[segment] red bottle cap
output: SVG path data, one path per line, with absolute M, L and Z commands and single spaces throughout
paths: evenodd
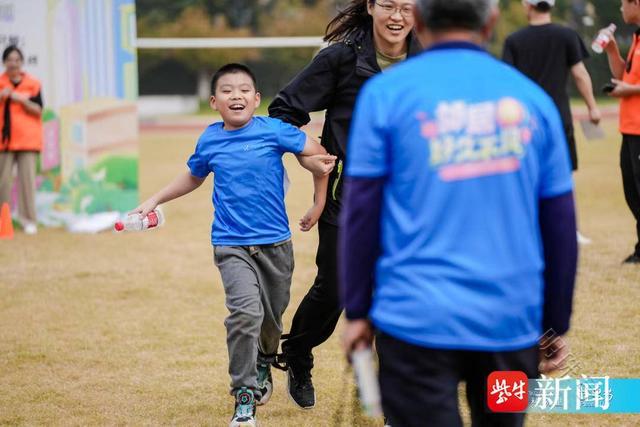
M 115 223 L 114 227 L 116 231 L 120 231 L 124 230 L 124 226 L 123 222 L 119 221 Z

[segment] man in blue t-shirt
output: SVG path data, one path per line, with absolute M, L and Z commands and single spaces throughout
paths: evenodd
M 538 341 L 545 329 L 561 335 L 568 331 L 577 258 L 576 231 L 569 157 L 559 112 L 547 94 L 521 74 L 490 56 L 478 43 L 487 39 L 497 18 L 497 3 L 492 0 L 419 0 L 415 3 L 419 37 L 428 50 L 368 82 L 358 98 L 350 139 L 340 246 L 342 296 L 348 320 L 344 339 L 345 351 L 370 344 L 376 327 L 384 413 L 392 426 L 461 425 L 457 392 L 459 382 L 465 380 L 473 425 L 522 425 L 523 413 L 496 414 L 486 411 L 486 376 L 496 370 L 521 370 L 530 378 L 538 376 Z M 541 369 L 549 370 L 563 361 L 567 346 L 544 354 Z
M 254 75 L 245 65 L 228 63 L 213 74 L 210 106 L 221 114 L 223 121 L 210 125 L 199 138 L 195 151 L 187 163 L 189 169 L 133 211 L 145 216 L 159 204 L 182 196 L 198 188 L 210 173 L 214 173 L 214 187 L 212 199 L 215 211 L 211 234 L 215 263 L 221 273 L 229 315 L 225 320 L 232 394 L 235 399 L 235 410 L 229 426 L 255 426 L 256 404 L 265 404 L 270 398 L 273 387 L 269 362 L 274 359 L 282 332 L 282 316 L 288 304 L 294 263 L 290 229 L 284 202 L 284 171 L 281 158 L 286 151 L 303 156 L 318 155 L 306 165 L 319 172 L 314 177 L 315 196 L 313 206 L 300 221 L 301 230 L 307 231 L 316 223 L 324 207 L 328 178 L 335 157 L 326 155 L 325 149 L 298 129 L 277 119 L 252 116 L 260 101 Z

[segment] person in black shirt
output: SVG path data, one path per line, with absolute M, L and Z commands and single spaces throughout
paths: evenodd
M 513 33 L 505 41 L 503 51 L 503 60 L 513 66 L 541 86 L 551 97 L 559 110 L 563 123 L 573 170 L 577 170 L 578 166 L 577 152 L 567 87 L 568 74 L 572 76 L 579 92 L 587 105 L 590 121 L 595 124 L 599 123 L 601 116 L 592 91 L 592 81 L 582 61 L 590 56 L 578 33 L 571 29 L 551 22 L 551 10 L 556 0 L 524 0 L 529 26 Z M 590 240 L 578 233 L 578 242 L 589 244 Z
M 289 395 L 299 407 L 307 409 L 315 406 L 315 392 L 311 379 L 311 370 L 313 366 L 312 349 L 325 341 L 332 335 L 342 311 L 339 300 L 337 277 L 337 251 L 338 217 L 341 206 L 343 168 L 352 113 L 357 95 L 365 81 L 384 70 L 388 66 L 420 51 L 420 47 L 412 38 L 414 0 L 353 0 L 328 25 L 324 40 L 331 44 L 324 49 L 284 88 L 280 91 L 269 107 L 269 115 L 296 126 L 306 125 L 310 120 L 309 112 L 326 110 L 321 142 L 329 154 L 337 156 L 336 165 L 330 176 L 326 204 L 318 224 L 319 242 L 316 257 L 318 271 L 314 283 L 296 311 L 288 337 L 282 343 L 283 356 L 278 357 L 287 367 Z

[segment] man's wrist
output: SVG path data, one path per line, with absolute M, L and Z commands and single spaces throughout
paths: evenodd
M 314 202 L 314 206 L 320 207 L 324 207 L 324 206 L 326 203 L 326 198 L 321 199 L 315 198 Z
M 626 83 L 623 87 L 623 93 L 622 97 L 624 97 L 640 95 L 640 85 L 630 84 Z
M 355 309 L 351 310 L 345 310 L 345 317 L 350 321 L 364 320 L 368 320 L 368 315 L 369 309 Z

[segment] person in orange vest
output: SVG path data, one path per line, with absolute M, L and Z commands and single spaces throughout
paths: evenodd
M 640 29 L 636 30 L 630 50 L 625 61 L 621 55 L 615 38 L 610 27 L 601 30 L 609 39 L 604 49 L 607 54 L 610 68 L 613 77 L 609 95 L 620 99 L 619 130 L 622 135 L 620 162 L 625 199 L 636 221 L 636 227 L 637 241 L 633 252 L 622 262 L 626 264 L 640 264 L 640 118 L 638 114 L 640 110 Z M 624 22 L 636 26 L 640 26 L 640 0 L 621 0 L 621 11 Z
M 35 201 L 36 163 L 38 154 L 42 148 L 43 140 L 41 83 L 36 79 L 22 70 L 24 59 L 23 54 L 19 48 L 13 45 L 6 48 L 1 56 L 5 70 L 0 76 L 0 126 L 1 130 L 0 149 L 0 203 L 9 202 L 12 183 L 12 171 L 14 162 L 17 166 L 19 189 L 19 204 L 18 209 L 25 233 L 34 235 L 37 231 Z

